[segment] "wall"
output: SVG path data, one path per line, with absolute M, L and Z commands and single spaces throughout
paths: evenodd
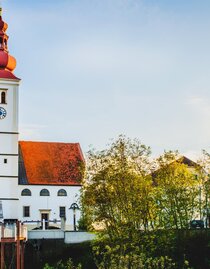
M 41 220 L 41 212 L 43 211 L 49 212 L 49 219 L 53 221 L 54 219 L 60 220 L 59 211 L 59 207 L 62 206 L 66 208 L 66 230 L 74 230 L 73 223 L 73 210 L 69 209 L 72 203 L 76 203 L 79 204 L 80 191 L 81 187 L 79 186 L 62 186 L 30 185 L 18 185 L 18 192 L 20 200 L 19 203 L 19 219 L 22 221 L 36 221 Z M 23 217 L 23 206 L 30 206 L 30 217 Z M 24 188 L 30 189 L 33 196 L 21 196 L 21 193 Z M 49 190 L 51 196 L 40 196 L 40 191 L 45 188 Z M 61 189 L 65 189 L 67 193 L 67 196 L 57 196 L 57 192 Z M 80 220 L 80 210 L 76 210 L 76 221 Z M 36 222 L 35 224 L 29 224 L 29 230 L 37 226 Z M 55 224 L 51 223 L 50 225 L 56 226 Z
M 3 107 L 7 113 L 5 118 L 0 120 L 0 187 L 0 199 L 2 202 L 3 213 L 3 217 L 7 219 L 14 219 L 18 218 L 18 209 L 17 211 L 18 203 L 18 145 L 18 88 L 19 82 L 15 81 L 0 79 L 0 92 L 6 92 L 6 104 L 0 104 L 0 107 Z M 4 159 L 7 159 L 7 163 L 4 163 Z

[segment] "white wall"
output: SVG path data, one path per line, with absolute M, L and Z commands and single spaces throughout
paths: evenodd
M 17 205 L 18 207 L 18 200 L 2 200 L 3 215 L 4 219 L 18 219 L 19 215 L 18 217 Z
M 19 200 L 20 198 L 19 205 L 19 219 L 22 221 L 36 221 L 41 220 L 41 214 L 42 210 L 48 212 L 49 212 L 49 219 L 52 220 L 56 219 L 59 220 L 61 219 L 59 215 L 59 207 L 66 207 L 66 229 L 73 230 L 73 210 L 69 209 L 72 203 L 76 203 L 79 204 L 80 191 L 81 187 L 79 186 L 64 186 L 28 185 L 19 185 L 18 188 Z M 23 217 L 23 206 L 30 206 L 30 217 Z M 21 191 L 26 188 L 32 192 L 32 196 L 21 196 Z M 40 191 L 43 189 L 48 189 L 50 193 L 50 196 L 40 196 Z M 57 196 L 57 192 L 61 189 L 65 189 L 67 193 L 67 196 Z M 80 212 L 78 209 L 76 212 L 76 220 L 78 221 L 80 217 Z M 31 228 L 38 226 L 32 223 Z M 49 224 L 54 226 L 53 223 Z
M 37 230 L 33 231 L 28 231 L 28 239 L 44 239 L 42 238 L 47 239 L 64 239 L 64 231 L 58 230 L 45 230 L 47 231 L 40 230 Z
M 0 152 L 2 153 L 13 154 L 17 154 L 18 152 L 18 142 L 17 144 L 18 138 L 18 134 L 8 135 L 10 134 L 0 134 Z M 2 124 L 1 124 L 5 119 L 1 120 L 0 121 L 0 132 L 3 132 L 9 129 L 3 129 Z M 1 103 L 0 105 L 1 107 Z
M 18 165 L 17 167 L 18 160 L 18 156 L 10 156 L 0 155 L 0 175 L 9 176 L 18 177 Z M 4 163 L 4 159 L 8 160 L 7 161 L 7 163 Z
M 0 79 L 0 93 L 4 90 L 6 93 L 6 104 L 1 104 L 0 102 L 0 106 L 7 110 L 7 114 L 5 118 L 0 120 L 0 199 L 2 202 L 3 214 L 4 218 L 11 219 L 18 218 L 18 155 L 18 104 L 18 93 L 19 81 L 12 80 Z M 7 159 L 7 163 L 4 163 L 4 159 Z M 9 134 L 14 133 L 16 134 Z
M 65 232 L 58 230 L 48 230 L 44 231 L 40 230 L 37 230 L 33 231 L 28 231 L 28 239 L 64 239 L 64 242 L 67 244 L 75 243 L 79 243 L 87 241 L 90 241 L 96 238 L 96 234 L 85 232 L 73 232 L 65 231 Z
M 85 232 L 65 232 L 65 236 L 64 241 L 66 244 L 76 243 L 80 243 L 82 242 L 94 240 L 96 238 L 96 234 Z
M 19 83 L 18 81 L 6 80 L 0 79 L 0 92 L 2 88 L 3 89 L 6 89 L 6 104 L 0 104 L 0 106 L 7 110 L 7 117 L 2 120 L 0 120 L 0 130 L 4 130 L 4 132 L 18 132 L 18 89 Z

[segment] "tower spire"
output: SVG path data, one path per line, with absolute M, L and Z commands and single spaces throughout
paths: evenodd
M 2 16 L 2 5 L 0 1 L 0 79 L 17 79 L 13 73 L 14 68 L 15 70 L 16 64 L 16 60 L 13 56 L 9 55 L 8 48 L 8 40 L 9 38 L 7 34 L 6 33 L 8 26 L 8 24 L 3 21 Z

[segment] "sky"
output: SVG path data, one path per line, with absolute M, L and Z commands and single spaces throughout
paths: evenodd
M 205 0 L 105 0 L 35 0 L 3 0 L 3 19 L 8 22 L 9 46 L 10 54 L 16 57 L 17 61 L 16 75 L 22 79 L 20 87 L 19 129 L 21 140 L 69 142 L 79 142 L 85 153 L 91 144 L 97 149 L 105 148 L 111 139 L 123 134 L 131 138 L 139 138 L 142 143 L 151 147 L 154 155 L 160 154 L 165 150 L 178 150 L 189 157 L 195 155 L 203 149 L 210 150 L 210 0 Z

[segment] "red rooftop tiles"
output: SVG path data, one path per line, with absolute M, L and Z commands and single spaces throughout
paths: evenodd
M 41 185 L 81 185 L 82 176 L 83 176 L 82 168 L 84 168 L 84 159 L 79 143 L 65 143 L 43 142 L 21 141 L 19 143 L 25 167 L 28 184 Z

